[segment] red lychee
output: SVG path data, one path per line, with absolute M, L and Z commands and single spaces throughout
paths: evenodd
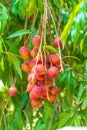
M 30 93 L 33 87 L 32 83 L 28 83 L 27 88 L 27 92 L 29 92 Z
M 47 72 L 48 79 L 49 78 L 53 78 L 57 77 L 58 73 L 58 71 L 57 67 L 53 66 L 49 68 Z
M 29 58 L 29 53 L 30 51 L 28 47 L 26 46 L 22 46 L 19 51 L 21 58 L 23 58 L 25 60 Z
M 53 95 L 57 95 L 59 92 L 59 91 L 58 87 L 54 86 L 53 86 L 49 88 L 49 92 Z
M 17 92 L 17 89 L 13 86 L 11 87 L 10 87 L 8 92 L 10 96 L 15 96 Z
M 21 66 L 22 71 L 25 72 L 29 72 L 30 68 L 29 67 L 28 62 L 24 62 Z
M 41 41 L 41 37 L 38 35 L 36 35 L 33 39 L 32 41 L 34 46 L 39 46 Z
M 38 48 L 36 47 L 34 47 L 30 52 L 31 57 L 34 58 L 35 58 L 38 52 Z
M 43 75 L 45 73 L 45 69 L 43 65 L 41 64 L 37 64 L 36 69 L 36 73 L 40 75 Z
M 60 56 L 56 54 L 51 54 L 49 57 L 52 63 L 55 64 L 55 65 L 60 63 Z
M 30 99 L 32 100 L 36 100 L 40 98 L 41 94 L 41 88 L 38 86 L 34 86 L 30 93 Z
M 31 105 L 34 109 L 35 108 L 39 107 L 42 103 L 43 102 L 39 99 L 37 100 L 31 100 Z
M 57 99 L 55 95 L 49 94 L 49 101 L 53 103 L 56 102 Z
M 62 48 L 62 41 L 60 37 L 58 37 L 54 39 L 54 45 L 58 48 Z

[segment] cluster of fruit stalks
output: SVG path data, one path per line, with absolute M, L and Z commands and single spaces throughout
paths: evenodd
M 43 99 L 46 99 L 53 103 L 54 102 L 55 102 L 57 98 L 57 94 L 59 93 L 59 89 L 55 84 L 53 80 L 58 76 L 58 73 L 61 69 L 62 68 L 61 63 L 61 59 L 59 55 L 60 54 L 53 54 L 55 53 L 50 54 L 46 52 L 46 58 L 43 51 L 45 51 L 47 50 L 43 50 L 42 46 L 40 49 L 41 39 L 42 38 L 38 35 L 37 35 L 33 38 L 32 42 L 34 47 L 31 51 L 27 46 L 22 46 L 19 51 L 21 58 L 22 58 L 26 61 L 22 64 L 22 71 L 28 73 L 28 79 L 27 92 L 31 93 L 30 94 L 31 106 L 35 108 L 41 106 Z M 62 42 L 60 38 L 59 37 L 54 39 L 54 45 L 58 48 L 62 48 Z M 40 51 L 41 48 L 41 53 L 39 53 Z
M 20 57 L 24 59 L 25 61 L 22 65 L 21 67 L 23 72 L 29 73 L 28 74 L 28 79 L 27 92 L 31 93 L 30 94 L 31 106 L 34 108 L 36 108 L 42 105 L 43 99 L 48 100 L 53 103 L 57 100 L 57 94 L 59 94 L 59 89 L 56 85 L 55 87 L 55 79 L 58 75 L 58 72 L 62 70 L 63 69 L 62 66 L 61 56 L 58 54 L 51 53 L 51 55 L 47 49 L 47 51 L 42 48 L 41 43 L 41 37 L 38 35 L 37 35 L 33 38 L 32 42 L 34 47 L 31 51 L 27 46 L 22 46 L 19 51 L 20 55 Z M 62 48 L 62 43 L 61 38 L 58 37 L 54 39 L 54 46 L 59 49 Z M 12 96 L 15 96 L 17 92 L 17 91 L 15 87 L 11 87 L 9 90 L 9 94 Z M 45 51 L 46 51 L 46 53 L 42 52 Z

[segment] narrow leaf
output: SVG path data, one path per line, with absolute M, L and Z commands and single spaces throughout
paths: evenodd
M 21 30 L 17 31 L 7 37 L 8 38 L 13 38 L 19 36 L 25 35 L 30 33 L 32 31 L 28 30 Z
M 79 10 L 81 5 L 83 2 L 84 1 L 80 1 L 78 5 L 77 5 L 73 11 L 70 16 L 70 18 L 68 22 L 64 28 L 63 33 L 62 31 L 61 37 L 64 43 L 65 46 L 65 43 L 68 37 L 68 35 L 73 23 L 77 13 L 78 13 Z
M 82 109 L 86 109 L 87 107 L 87 95 L 84 100 L 82 105 Z
M 36 4 L 36 0 L 32 0 L 29 5 L 29 16 L 33 15 L 35 12 L 37 8 Z
M 9 62 L 13 65 L 14 65 L 14 67 L 17 72 L 22 79 L 22 74 L 20 66 L 20 62 L 17 57 L 13 54 L 14 55 L 10 54 L 9 53 L 8 58 Z
M 22 109 L 26 106 L 26 102 L 27 103 L 29 98 L 29 94 L 26 92 L 24 92 L 22 99 L 20 103 L 19 108 Z
M 15 111 L 14 124 L 16 129 L 19 130 L 23 130 L 23 124 L 21 111 L 18 109 L 17 109 L 16 113 Z
M 38 7 L 41 13 L 43 14 L 44 10 L 43 0 L 38 0 Z
M 57 53 L 59 51 L 53 47 L 49 45 L 46 45 L 46 48 L 51 51 L 55 53 Z
M 45 109 L 49 117 L 52 118 L 52 110 L 48 101 L 45 101 L 44 104 Z

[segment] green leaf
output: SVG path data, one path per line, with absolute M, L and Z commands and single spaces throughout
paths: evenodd
M 6 7 L 2 4 L 0 4 L 1 9 L 0 16 L 1 28 L 0 28 L 2 32 L 5 28 L 7 23 L 8 17 L 8 11 Z
M 84 40 L 83 38 L 80 42 L 80 50 L 82 51 L 84 47 Z
M 46 45 L 46 48 L 51 51 L 55 53 L 57 53 L 59 51 L 53 47 L 49 45 Z
M 0 56 L 2 54 L 3 50 L 2 44 L 2 40 L 0 40 Z
M 87 107 L 87 95 L 84 99 L 82 106 L 82 109 L 86 109 Z
M 57 0 L 53 0 L 54 5 L 58 8 L 60 7 L 60 2 Z
M 75 119 L 75 126 L 81 126 L 80 119 L 79 115 L 76 114 Z
M 27 112 L 25 111 L 23 111 L 26 119 L 26 122 L 25 129 L 23 130 L 27 130 L 28 125 L 30 122 L 29 123 L 29 118 Z
M 64 28 L 63 33 L 62 31 L 61 37 L 64 43 L 64 46 L 68 37 L 68 35 L 73 23 L 77 13 L 78 13 L 79 10 L 81 5 L 83 2 L 84 1 L 80 1 L 79 4 L 78 4 L 70 15 L 70 18 L 68 22 Z
M 17 109 L 14 116 L 13 120 L 11 121 L 10 130 L 23 130 L 23 124 L 22 115 L 20 109 Z
M 59 128 L 64 126 L 66 124 L 69 119 L 70 121 L 70 118 L 72 118 L 74 114 L 73 112 L 67 113 L 64 112 L 60 114 L 60 115 Z
M 44 13 L 44 9 L 43 0 L 38 0 L 38 7 L 42 15 Z
M 22 99 L 20 103 L 19 108 L 22 109 L 25 107 L 27 102 L 28 102 L 29 98 L 29 93 L 25 92 L 24 93 L 22 97 Z
M 2 56 L 0 63 L 1 70 L 4 71 L 5 67 L 4 69 L 4 60 Z
M 77 95 L 76 101 L 78 104 L 81 100 L 82 94 L 83 96 L 84 90 L 85 90 L 83 85 L 80 85 Z
M 34 126 L 34 130 L 44 130 L 45 128 L 45 124 L 43 124 L 41 119 L 40 117 L 36 123 L 35 128 Z
M 20 30 L 18 31 L 17 31 L 7 37 L 8 38 L 12 38 L 24 35 L 28 34 L 32 31 L 28 30 Z
M 20 62 L 17 57 L 13 54 L 9 53 L 8 56 L 8 60 L 13 66 L 14 64 L 14 67 L 17 72 L 22 79 L 22 74 L 20 66 Z
M 35 12 L 37 8 L 36 3 L 37 5 L 36 0 L 32 0 L 29 5 L 29 16 L 33 15 Z
M 49 117 L 52 119 L 52 110 L 50 106 L 50 103 L 47 101 L 45 101 L 44 104 L 45 109 Z
M 11 122 L 9 130 L 15 130 L 14 122 Z

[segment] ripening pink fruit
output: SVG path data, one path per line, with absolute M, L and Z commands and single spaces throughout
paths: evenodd
M 29 62 L 24 62 L 21 66 L 22 71 L 25 72 L 29 72 L 30 70 L 28 63 Z
M 34 47 L 30 52 L 31 57 L 34 58 L 35 58 L 38 52 L 38 48 L 36 47 Z
M 30 74 L 29 72 L 28 78 L 28 82 L 34 81 L 33 82 L 35 83 L 36 82 L 36 78 L 35 74 L 31 72 Z
M 32 41 L 34 46 L 39 46 L 41 41 L 41 37 L 38 35 L 36 35 L 33 39 Z
M 36 73 L 40 75 L 43 75 L 45 73 L 45 69 L 43 65 L 41 64 L 37 64 L 36 69 Z
M 45 99 L 47 99 L 47 98 L 46 85 L 45 84 L 41 84 L 40 87 L 42 91 L 41 93 L 41 97 Z
M 55 64 L 55 65 L 60 63 L 60 56 L 56 54 L 51 54 L 49 57 L 52 63 Z
M 62 41 L 60 37 L 58 37 L 54 39 L 54 45 L 58 48 L 62 48 Z
M 25 60 L 29 58 L 29 55 L 30 51 L 28 47 L 26 46 L 22 46 L 19 51 L 21 58 L 23 58 Z
M 49 88 L 49 92 L 53 95 L 57 95 L 59 92 L 59 91 L 58 87 L 54 86 L 53 86 Z
M 30 99 L 32 100 L 36 100 L 40 98 L 41 94 L 41 88 L 38 86 L 34 86 L 31 91 L 30 94 Z
M 34 66 L 35 66 L 36 62 L 36 60 L 34 59 L 30 59 L 28 62 L 29 70 L 31 71 Z
M 58 73 L 58 71 L 57 67 L 53 66 L 49 68 L 47 72 L 48 79 L 49 78 L 53 78 L 57 77 Z
M 27 88 L 27 92 L 29 92 L 30 93 L 33 87 L 34 86 L 30 83 L 28 83 Z
M 40 73 L 35 73 L 36 79 L 41 81 L 45 79 L 43 78 L 46 76 L 42 75 L 38 74 Z
M 10 96 L 15 96 L 17 92 L 17 89 L 13 86 L 11 87 L 10 87 L 8 92 Z
M 56 95 L 49 94 L 49 101 L 53 103 L 56 102 L 57 98 Z
M 31 106 L 34 108 L 38 108 L 42 103 L 43 102 L 39 99 L 37 100 L 31 100 Z

